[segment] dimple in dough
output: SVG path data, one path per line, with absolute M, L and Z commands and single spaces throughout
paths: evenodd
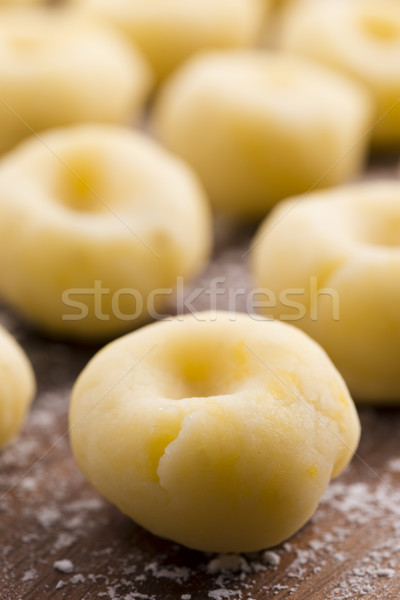
M 24 421 L 35 392 L 36 387 L 34 374 L 30 362 L 22 349 L 12 336 L 0 325 L 0 378 L 1 382 L 0 393 L 0 447 L 7 443 L 13 437 L 18 433 Z
M 338 475 L 349 462 L 358 443 L 360 428 L 357 414 L 344 382 L 322 349 L 296 328 L 281 323 L 255 320 L 247 315 L 236 315 L 234 321 L 228 313 L 199 313 L 150 325 L 107 346 L 87 366 L 74 386 L 70 408 L 70 441 L 79 467 L 95 488 L 124 512 L 152 532 L 198 550 L 224 552 L 253 551 L 275 545 L 292 535 L 311 517 L 330 478 Z

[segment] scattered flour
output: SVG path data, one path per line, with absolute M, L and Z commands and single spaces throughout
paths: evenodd
M 222 600 L 229 599 L 235 596 L 240 600 L 242 597 L 242 592 L 239 590 L 229 590 L 225 588 L 222 588 L 214 590 L 208 592 L 208 598 L 209 598 L 213 600 Z
M 61 560 L 55 561 L 53 565 L 56 570 L 67 574 L 73 573 L 74 569 L 74 566 L 71 560 L 67 559 L 63 559 Z
M 190 575 L 190 570 L 185 567 L 171 567 L 173 568 L 160 567 L 157 562 L 152 562 L 146 566 L 145 571 L 151 573 L 154 577 L 159 578 L 164 578 L 176 581 L 179 583 L 186 581 Z
M 395 473 L 400 473 L 400 458 L 394 458 L 389 461 L 387 465 L 388 470 Z
M 262 556 L 262 558 L 263 562 L 267 564 L 272 566 L 276 566 L 279 565 L 280 561 L 280 557 L 278 553 L 271 551 L 265 551 Z
M 29 581 L 36 579 L 37 575 L 38 574 L 36 569 L 34 568 L 28 569 L 30 570 L 25 571 L 22 577 L 22 581 L 24 582 Z
M 249 572 L 250 568 L 246 560 L 241 556 L 237 554 L 221 554 L 209 562 L 207 566 L 207 573 L 212 574 L 241 571 L 244 572 Z
M 66 532 L 61 532 L 57 537 L 54 543 L 53 547 L 52 552 L 56 552 L 62 549 L 68 548 L 69 547 L 74 543 L 76 542 L 77 538 L 76 536 L 70 533 Z
M 61 515 L 60 511 L 55 507 L 48 507 L 44 506 L 37 511 L 36 518 L 39 523 L 45 528 L 50 528 L 60 519 Z

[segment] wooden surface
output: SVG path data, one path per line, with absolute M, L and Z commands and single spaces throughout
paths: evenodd
M 30 330 L 3 308 L 0 319 L 18 338 L 32 360 L 39 384 L 38 395 L 22 434 L 0 453 L 0 596 L 1 600 L 40 599 L 180 600 L 258 600 L 262 598 L 320 600 L 357 598 L 394 600 L 400 598 L 400 409 L 360 408 L 363 437 L 357 455 L 342 477 L 332 482 L 312 520 L 288 542 L 274 549 L 272 557 L 263 553 L 231 557 L 228 572 L 221 571 L 221 561 L 218 557 L 188 550 L 150 535 L 100 497 L 85 481 L 75 465 L 68 443 L 67 416 L 70 389 L 76 377 L 96 349 L 58 343 L 42 338 Z M 206 290 L 213 278 L 225 276 L 225 288 L 251 288 L 247 259 L 243 256 L 253 232 L 249 230 L 236 231 L 220 228 L 214 258 L 204 274 L 191 287 L 205 287 L 195 303 L 197 308 L 206 308 L 209 302 Z M 218 298 L 220 308 L 226 307 L 227 297 L 221 294 Z

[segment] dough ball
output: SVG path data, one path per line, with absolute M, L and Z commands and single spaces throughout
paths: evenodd
M 343 380 L 320 347 L 296 328 L 277 322 L 255 320 L 247 315 L 232 315 L 222 312 L 213 317 L 205 312 L 156 323 L 118 340 L 101 350 L 83 371 L 73 389 L 70 411 L 70 436 L 73 452 L 80 468 L 95 488 L 134 520 L 154 533 L 198 550 L 221 552 L 239 552 L 254 551 L 278 544 L 293 534 L 311 517 L 330 479 L 342 471 L 351 458 L 359 439 L 358 417 Z
M 371 106 L 367 93 L 359 86 L 346 78 L 310 61 L 288 55 L 258 51 L 226 51 L 201 55 L 192 59 L 167 82 L 156 105 L 153 120 L 154 131 L 165 144 L 194 167 L 204 184 L 216 211 L 234 219 L 251 220 L 264 216 L 274 203 L 290 194 L 303 193 L 313 187 L 331 186 L 345 181 L 357 175 L 362 168 L 369 138 L 365 134 L 371 123 Z
M 306 2 L 301 2 L 290 11 L 284 21 L 280 44 L 281 48 L 302 54 L 330 66 L 363 84 L 369 92 L 374 104 L 374 126 L 372 130 L 372 141 L 377 148 L 399 147 L 400 142 L 400 3 L 396 0 L 310 0 Z
M 171 299 L 178 278 L 191 278 L 199 272 L 209 255 L 211 243 L 211 222 L 207 198 L 196 178 L 187 166 L 167 152 L 152 140 L 126 127 L 89 124 L 54 130 L 25 141 L 0 161 L 0 239 L 4 249 L 0 254 L 0 297 L 26 319 L 43 331 L 57 337 L 75 338 L 85 342 L 113 337 L 158 316 L 162 305 Z
M 253 45 L 259 37 L 266 9 L 271 4 L 271 0 L 71 0 L 71 4 L 86 13 L 114 24 L 139 46 L 152 65 L 159 79 L 162 79 L 193 54 L 203 49 L 239 47 Z
M 127 42 L 109 28 L 91 23 L 84 19 L 72 18 L 58 11 L 43 10 L 31 11 L 15 11 L 7 10 L 1 13 L 0 26 L 0 88 L 1 92 L 0 113 L 0 153 L 10 149 L 24 137 L 51 127 L 90 121 L 94 122 L 125 123 L 138 117 L 151 88 L 152 76 L 150 69 L 142 55 Z
M 343 376 L 356 400 L 377 403 L 400 403 L 400 307 L 400 181 L 371 181 L 314 193 L 305 198 L 296 197 L 279 204 L 261 226 L 252 246 L 252 262 L 255 285 L 268 291 L 262 313 L 290 322 L 304 330 L 323 346 Z
M 29 361 L 23 350 L 12 336 L 0 325 L 0 376 L 1 380 L 0 397 L 0 447 L 10 441 L 18 432 L 22 426 L 26 415 L 34 395 L 36 387 L 34 374 Z

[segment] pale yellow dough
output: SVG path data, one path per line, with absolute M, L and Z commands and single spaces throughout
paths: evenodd
M 11 9 L 21 8 L 25 9 L 31 7 L 35 7 L 39 5 L 49 5 L 52 0 L 0 0 L 0 8 L 13 8 Z
M 79 125 L 52 131 L 24 142 L 0 162 L 0 238 L 3 249 L 0 253 L 0 297 L 27 319 L 52 335 L 78 338 L 84 341 L 115 336 L 149 320 L 149 307 L 157 311 L 161 303 L 169 300 L 178 277 L 191 277 L 199 271 L 208 257 L 211 243 L 211 226 L 208 202 L 200 185 L 188 167 L 147 137 L 124 127 L 107 125 Z
M 36 5 L 40 5 L 49 4 L 49 0 L 0 0 L 0 7 L 8 7 L 12 8 L 19 7 L 27 7 Z
M 124 123 L 138 117 L 152 85 L 153 76 L 145 58 L 126 41 L 109 28 L 71 17 L 57 11 L 43 10 L 32 11 L 2 10 L 0 21 L 0 141 L 0 153 L 10 149 L 25 136 L 51 127 L 89 121 L 97 122 Z
M 280 44 L 281 48 L 302 54 L 326 64 L 352 77 L 366 86 L 375 104 L 375 125 L 373 129 L 373 143 L 379 147 L 400 146 L 400 3 L 396 0 L 304 0 L 289 11 L 284 21 Z
M 253 45 L 260 34 L 266 8 L 271 4 L 271 0 L 70 0 L 71 5 L 88 14 L 102 19 L 115 25 L 140 47 L 152 65 L 159 79 L 163 78 L 191 55 L 201 50 L 213 48 L 238 47 Z
M 305 192 L 311 187 L 332 185 L 343 182 L 356 175 L 362 167 L 368 139 L 365 133 L 371 122 L 371 108 L 368 96 L 358 85 L 339 75 L 303 59 L 276 53 L 255 51 L 230 51 L 209 53 L 193 58 L 167 82 L 156 105 L 153 121 L 154 131 L 166 145 L 189 162 L 199 174 L 217 211 L 235 218 L 252 219 L 262 217 L 275 202 L 290 194 Z
M 344 377 L 356 400 L 380 403 L 385 402 L 400 403 L 400 308 L 400 181 L 375 181 L 314 193 L 306 198 L 292 198 L 278 205 L 262 225 L 253 243 L 252 261 L 255 285 L 267 289 L 275 295 L 275 306 L 270 298 L 263 312 L 277 318 L 288 320 L 308 333 L 323 346 Z
M 36 387 L 34 374 L 30 362 L 22 349 L 13 337 L 0 325 L 0 439 L 0 448 L 19 432 L 34 395 Z
M 276 322 L 255 320 L 246 314 L 233 316 L 220 311 L 216 316 L 200 313 L 156 323 L 112 343 L 95 356 L 80 376 L 73 390 L 70 408 L 70 436 L 73 452 L 80 468 L 95 488 L 134 520 L 154 533 L 198 550 L 225 552 L 253 551 L 275 545 L 292 535 L 311 517 L 330 478 L 339 474 L 349 462 L 358 443 L 360 429 L 357 414 L 344 382 L 321 348 L 296 328 Z

